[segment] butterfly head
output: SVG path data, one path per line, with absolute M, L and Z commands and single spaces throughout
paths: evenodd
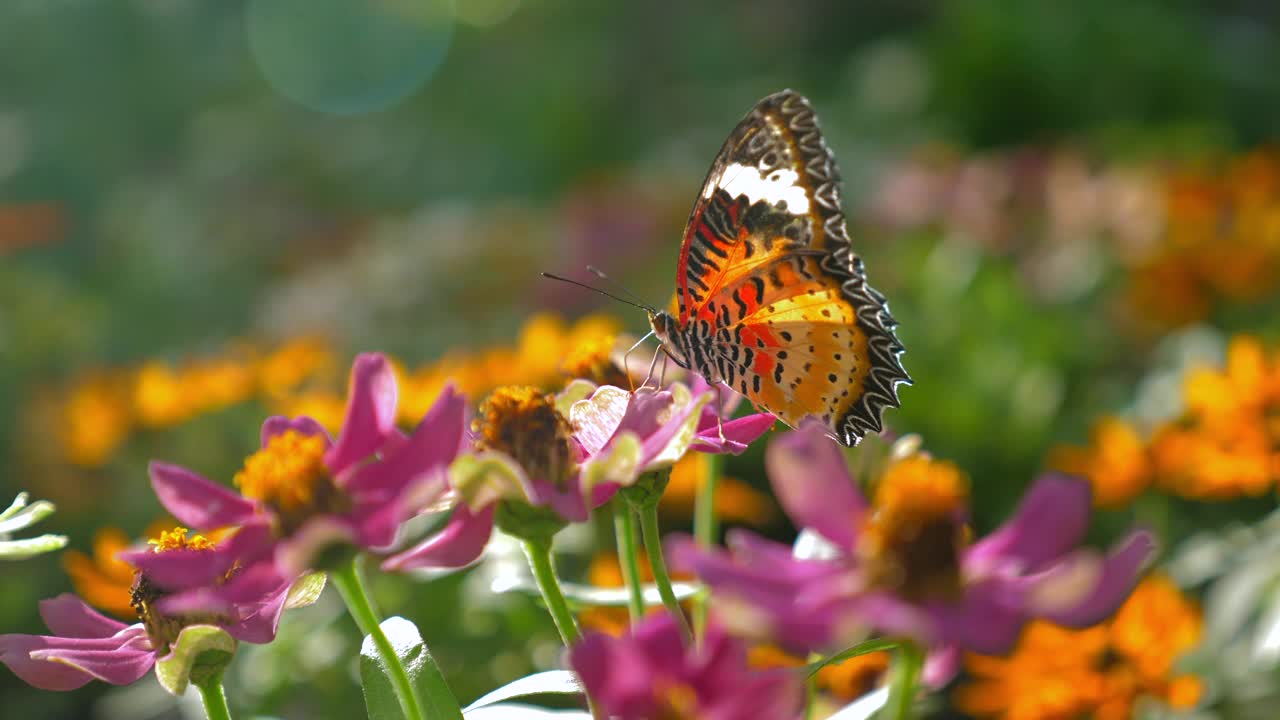
M 661 343 L 665 351 L 679 366 L 688 369 L 689 367 L 684 340 L 677 320 L 670 314 L 664 311 L 649 311 L 648 316 L 653 332 Z

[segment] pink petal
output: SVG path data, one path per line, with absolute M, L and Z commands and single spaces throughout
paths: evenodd
M 96 678 L 118 685 L 129 684 L 144 676 L 154 664 L 155 656 L 141 624 L 127 627 L 111 637 L 90 639 L 26 635 L 0 635 L 0 661 L 28 684 L 46 690 L 65 691 L 77 688 Z
M 216 528 L 241 524 L 249 520 L 258 510 L 256 504 L 227 488 L 179 466 L 154 461 L 149 467 L 150 477 L 154 491 L 163 506 L 183 525 L 199 530 L 210 530 Z
M 756 413 L 732 420 L 720 422 L 715 413 L 703 413 L 692 449 L 697 451 L 716 454 L 727 453 L 738 455 L 745 451 L 749 445 L 762 436 L 772 428 L 776 420 L 773 415 L 765 413 Z M 721 431 L 724 439 L 721 441 Z
M 76 689 L 88 683 L 93 677 L 78 669 L 58 663 L 31 659 L 30 652 L 46 648 L 50 639 L 42 636 L 10 634 L 0 636 L 0 661 L 26 683 L 41 690 L 64 691 Z
M 1155 537 L 1147 531 L 1136 531 L 1127 536 L 1102 562 L 1101 571 L 1092 590 L 1079 602 L 1068 608 L 1041 613 L 1044 618 L 1068 627 L 1083 628 L 1097 624 L 1114 613 L 1130 594 L 1140 578 L 1142 569 L 1156 553 Z M 1058 565 L 1048 570 L 1037 579 L 1039 583 L 1053 582 L 1054 576 L 1069 572 L 1073 559 L 1068 558 Z
M 199 613 L 209 613 L 223 615 L 235 615 L 239 606 L 259 604 L 267 601 L 283 587 L 287 589 L 287 581 L 271 561 L 257 562 L 241 571 L 224 584 L 206 586 L 166 596 L 159 601 L 158 608 L 163 612 L 170 615 Z
M 263 424 L 261 431 L 261 447 L 266 447 L 271 439 L 290 430 L 295 431 L 306 436 L 320 436 L 324 438 L 326 448 L 332 447 L 332 441 L 327 431 L 318 421 L 306 416 L 291 418 L 283 416 L 270 416 Z
M 119 552 L 118 557 L 138 569 L 153 583 L 164 590 L 175 591 L 213 583 L 227 574 L 237 563 L 244 565 L 254 562 L 267 554 L 274 544 L 271 528 L 262 521 L 241 527 L 223 543 L 210 550 L 178 549 L 156 552 L 149 549 Z
M 1017 510 L 1006 523 L 985 538 L 975 543 L 965 554 L 965 564 L 992 567 L 1007 559 L 1016 560 L 1023 571 L 1032 571 L 1076 547 L 1083 539 L 1088 528 L 1091 504 L 1090 486 L 1085 482 L 1059 474 L 1047 474 L 1039 478 L 1024 496 Z
M 998 580 L 991 580 L 969 585 L 961 602 L 949 604 L 938 604 L 932 608 L 940 628 L 941 642 L 958 644 L 963 649 L 987 655 L 1003 655 L 1008 653 L 1016 643 L 1026 619 L 1024 610 L 1010 594 L 1004 584 Z
M 39 602 L 39 612 L 46 625 L 55 635 L 73 638 L 108 638 L 129 626 L 101 614 L 89 607 L 76 594 L 64 593 L 52 598 Z
M 951 644 L 930 649 L 925 661 L 921 677 L 922 682 L 931 688 L 939 690 L 943 688 L 953 680 L 960 670 L 960 649 L 957 645 Z
M 433 475 L 442 476 L 443 471 L 463 448 L 467 438 L 467 406 L 465 396 L 457 393 L 453 385 L 449 383 L 410 437 L 391 451 L 384 450 L 384 460 L 359 467 L 350 477 L 344 488 L 353 495 L 370 492 L 382 493 L 387 497 L 396 497 L 406 488 L 428 479 Z
M 397 390 L 394 373 L 388 361 L 383 355 L 374 353 L 357 356 L 351 372 L 350 395 L 342 428 L 337 443 L 325 454 L 325 463 L 335 475 L 340 475 L 351 466 L 368 458 L 380 449 L 395 429 Z
M 237 639 L 245 642 L 265 644 L 274 640 L 287 598 L 289 585 L 285 583 L 273 594 L 268 596 L 266 600 L 252 612 L 245 614 L 238 623 L 226 627 L 227 632 Z
M 774 491 L 787 514 L 798 527 L 812 529 L 846 551 L 852 551 L 856 541 L 856 535 L 866 508 L 866 503 L 849 473 L 843 454 L 834 442 L 828 438 L 822 423 L 807 421 L 797 430 L 783 434 L 774 440 L 766 450 L 766 467 Z
M 381 565 L 384 571 L 399 571 L 426 568 L 459 568 L 470 564 L 479 558 L 493 531 L 495 505 L 490 505 L 478 513 L 474 513 L 464 504 L 459 504 L 454 510 L 452 516 L 444 529 L 404 552 L 391 557 Z

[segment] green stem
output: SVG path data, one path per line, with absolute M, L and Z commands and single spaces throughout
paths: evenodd
M 643 504 L 640 510 L 640 518 L 643 540 L 656 585 L 664 605 L 677 621 L 686 642 L 692 642 L 693 635 L 675 594 L 663 554 L 656 501 Z
M 525 540 L 523 544 L 539 589 L 550 614 L 565 646 L 572 647 L 581 639 L 581 634 L 575 618 L 562 591 L 554 569 L 550 548 L 550 543 L 531 540 Z
M 889 696 L 882 715 L 887 720 L 909 720 L 913 717 L 912 710 L 919 678 L 924 662 L 924 653 L 918 646 L 909 641 L 903 641 L 899 648 L 890 671 L 890 685 Z
M 579 642 L 581 634 L 575 618 L 563 593 L 553 565 L 550 541 L 538 541 L 526 539 L 523 544 L 539 589 L 555 625 L 566 648 L 570 648 Z M 589 693 L 585 694 L 591 717 L 597 720 L 608 720 Z
M 702 485 L 698 488 L 695 507 L 694 530 L 695 539 L 699 547 L 710 548 L 716 544 L 718 531 L 714 501 L 718 483 L 722 470 L 723 458 L 720 454 L 704 453 L 701 457 L 704 477 Z M 700 645 L 705 637 L 708 619 L 708 607 L 706 594 L 701 592 L 693 599 L 693 614 L 695 635 Z
M 632 625 L 638 624 L 645 614 L 645 608 L 638 556 L 638 539 L 634 513 L 627 502 L 620 497 L 613 500 L 613 506 L 617 549 L 621 571 L 628 591 L 628 607 Z
M 208 720 L 230 720 L 231 716 L 222 682 L 223 673 L 219 671 L 212 675 L 203 682 L 196 684 L 201 696 Z
M 350 614 L 362 633 L 373 638 L 376 647 L 390 673 L 391 683 L 403 710 L 408 720 L 421 720 L 425 717 L 409 677 L 394 648 L 381 627 L 377 612 L 365 589 L 358 564 L 358 556 L 353 556 L 349 562 L 340 563 L 336 568 L 330 571 L 330 577 L 344 600 Z M 426 654 L 427 662 L 435 662 Z

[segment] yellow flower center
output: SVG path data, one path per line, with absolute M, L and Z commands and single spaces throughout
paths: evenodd
M 514 459 L 530 477 L 562 483 L 572 471 L 573 463 L 569 441 L 571 426 L 555 407 L 553 397 L 531 386 L 505 386 L 497 389 L 481 404 L 479 416 L 472 427 L 481 435 L 478 443 L 482 449 L 501 451 Z
M 699 705 L 696 692 L 690 685 L 683 683 L 670 683 L 659 689 L 657 693 L 661 704 L 656 720 L 695 720 L 699 717 L 698 713 Z
M 349 508 L 349 500 L 335 485 L 323 461 L 325 446 L 323 437 L 289 430 L 270 439 L 266 446 L 246 459 L 244 467 L 234 478 L 234 483 L 244 496 L 264 503 L 276 511 L 281 520 L 283 530 L 286 534 L 298 528 L 308 516 L 327 512 L 340 513 Z
M 598 385 L 612 385 L 620 387 L 629 387 L 628 379 L 622 369 L 614 362 L 613 353 L 617 336 L 607 335 L 586 340 L 571 350 L 560 365 L 560 371 L 567 381 L 580 378 L 589 380 Z
M 953 463 L 935 460 L 923 455 L 914 455 L 892 464 L 881 477 L 875 492 L 873 513 L 864 528 L 861 548 L 872 585 L 894 591 L 911 600 L 956 599 L 962 592 L 958 553 L 967 540 L 967 529 L 957 520 L 957 513 L 967 499 L 967 479 Z
M 167 615 L 156 610 L 156 602 L 169 593 L 155 585 L 142 571 L 136 571 L 130 594 L 130 604 L 145 627 L 155 649 L 161 653 L 173 642 L 185 626 L 201 623 L 217 623 L 225 619 L 210 613 L 195 613 L 176 616 Z M 203 535 L 198 534 L 188 537 L 186 528 L 175 527 L 160 532 L 159 536 L 148 540 L 154 552 L 159 553 L 179 550 L 212 551 L 215 543 Z M 232 568 L 223 580 L 230 578 L 239 568 Z

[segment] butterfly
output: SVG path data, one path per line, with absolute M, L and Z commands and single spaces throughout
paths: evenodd
M 821 419 L 829 435 L 847 446 L 856 445 L 865 434 L 881 431 L 883 410 L 899 406 L 898 385 L 912 382 L 899 360 L 904 348 L 896 337 L 886 298 L 867 283 L 861 259 L 853 252 L 841 207 L 840 176 L 806 97 L 786 89 L 760 100 L 734 129 L 716 156 L 689 217 L 678 258 L 675 296 L 669 311 L 649 311 L 649 322 L 664 351 L 679 365 L 703 376 L 710 384 L 724 383 L 792 427 L 809 415 Z

